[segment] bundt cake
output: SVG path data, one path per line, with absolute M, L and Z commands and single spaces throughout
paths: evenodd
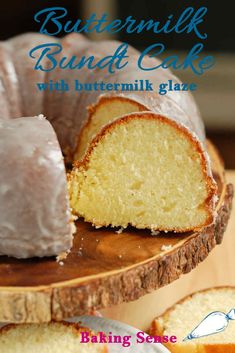
M 195 329 L 206 316 L 214 312 L 219 312 L 227 314 L 234 308 L 235 298 L 235 288 L 231 287 L 217 287 L 192 294 L 174 305 L 163 314 L 154 320 L 151 327 L 150 334 L 154 336 L 173 335 L 177 337 L 177 343 L 171 344 L 166 344 L 168 349 L 173 353 L 179 353 L 183 352 L 188 353 L 235 353 L 235 325 L 234 321 L 228 322 L 228 325 L 224 331 L 196 339 L 183 341 L 190 332 Z M 207 331 L 221 327 L 221 323 L 214 320 L 213 327 L 207 326 Z M 222 318 L 222 324 L 224 323 Z
M 0 179 L 0 254 L 22 258 L 57 255 L 70 249 L 72 245 L 72 224 L 68 196 L 65 170 L 63 158 L 56 135 L 51 125 L 43 116 L 14 119 L 0 120 L 0 162 L 1 166 Z
M 33 353 L 31 352 L 38 353 L 104 353 L 108 352 L 107 344 L 103 343 L 96 344 L 89 342 L 83 344 L 82 335 L 88 332 L 90 337 L 95 334 L 94 332 L 77 324 L 65 322 L 53 322 L 45 324 L 31 324 L 7 325 L 0 330 L 0 349 L 1 353 Z
M 78 160 L 69 178 L 69 191 L 73 212 L 96 225 L 126 226 L 130 224 L 143 228 L 186 231 L 199 228 L 212 222 L 216 189 L 204 143 L 205 139 L 204 127 L 194 100 L 189 92 L 171 91 L 162 97 L 157 91 L 160 83 L 170 80 L 174 83 L 181 83 L 168 69 L 143 70 L 136 68 L 140 52 L 128 45 L 126 55 L 129 64 L 112 74 L 105 64 L 103 69 L 84 67 L 78 70 L 62 70 L 58 66 L 51 71 L 52 62 L 49 55 L 42 55 L 42 50 L 35 47 L 47 43 L 55 43 L 49 49 L 52 56 L 57 52 L 56 61 L 63 59 L 64 68 L 72 63 L 76 66 L 77 60 L 92 60 L 97 61 L 115 52 L 121 43 L 117 41 L 92 42 L 82 35 L 75 33 L 70 34 L 61 39 L 34 33 L 27 33 L 0 43 L 0 120 L 16 126 L 15 118 L 29 117 L 41 114 L 45 115 L 54 128 L 66 162 Z M 63 162 L 61 158 L 56 166 L 55 160 L 45 168 L 41 176 L 34 174 L 27 165 L 26 171 L 20 170 L 16 180 L 23 180 L 16 194 L 8 199 L 9 210 L 2 213 L 1 232 L 0 237 L 4 238 L 4 244 L 0 249 L 3 254 L 22 257 L 51 255 L 70 247 L 72 239 L 69 218 Z M 23 173 L 30 173 L 35 179 L 35 185 L 41 185 L 42 193 L 32 194 L 31 203 L 37 195 L 35 206 L 20 221 L 18 208 L 14 199 L 24 200 L 22 195 L 27 195 L 29 186 Z M 50 130 L 49 122 L 34 119 L 33 124 L 39 124 L 38 141 L 32 141 L 35 134 L 34 127 L 25 130 L 33 135 L 24 142 L 25 146 L 35 143 L 44 159 L 46 152 L 53 159 L 48 146 L 48 150 L 41 144 L 43 139 Z M 101 91 L 76 92 L 73 87 L 75 79 L 84 84 L 104 81 L 116 84 L 115 92 L 101 96 Z M 129 83 L 135 80 L 148 80 L 153 83 L 154 91 L 122 92 L 118 89 L 120 83 Z M 71 86 L 69 91 L 50 90 L 49 85 L 64 79 Z M 21 245 L 14 248 L 10 241 L 15 233 L 17 218 L 21 226 L 16 229 L 23 235 Z M 146 68 L 157 66 L 161 62 L 156 58 L 145 57 L 141 64 Z M 16 142 L 27 137 L 22 128 L 15 127 Z M 50 211 L 44 220 L 46 224 L 39 224 L 40 212 L 46 212 L 49 207 Z M 55 196 L 63 198 L 54 209 L 50 200 L 55 200 Z M 21 166 L 18 156 L 18 159 L 12 157 L 8 164 Z M 53 177 L 58 181 L 53 184 L 62 186 L 59 194 L 57 185 L 53 191 L 52 184 Z M 18 120 L 29 127 L 31 118 Z M 42 243 L 37 238 L 39 232 L 46 231 L 46 236 L 41 237 Z M 5 149 L 9 147 L 9 140 L 1 139 Z M 7 197 L 3 192 L 1 196 L 0 205 Z M 109 184 L 112 177 L 116 184 L 111 188 Z M 0 177 L 5 182 L 7 170 Z M 51 137 L 55 149 L 55 138 L 51 131 Z M 41 69 L 34 67 L 39 59 Z M 1 156 L 5 161 L 10 151 Z M 10 213 L 14 215 L 13 220 L 9 223 Z M 37 167 L 29 160 L 32 169 Z M 102 173 L 98 171 L 102 161 Z M 40 184 L 41 180 L 48 180 L 45 184 Z M 2 128 L 8 131 L 7 126 L 3 124 Z M 30 227 L 24 223 L 23 219 L 29 223 Z M 49 170 L 51 179 L 47 179 Z M 12 221 L 14 226 L 9 230 Z M 108 162 L 112 167 L 109 171 Z M 18 149 L 23 153 L 23 147 Z M 94 176 L 95 168 L 98 174 Z M 41 127 L 44 123 L 45 131 Z
M 69 177 L 70 203 L 75 213 L 94 225 L 98 227 L 102 226 L 125 227 L 129 224 L 137 228 L 148 228 L 154 230 L 162 230 L 182 232 L 190 230 L 197 230 L 213 221 L 213 209 L 215 186 L 209 172 L 205 153 L 198 139 L 191 134 L 188 129 L 161 115 L 150 112 L 141 112 L 127 115 L 105 126 L 92 141 L 82 161 L 75 162 L 73 170 Z

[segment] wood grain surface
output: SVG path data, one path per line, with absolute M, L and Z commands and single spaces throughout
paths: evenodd
M 223 167 L 219 158 L 211 145 L 209 150 L 213 160 L 213 169 L 218 182 L 220 198 L 217 207 L 218 213 L 215 224 L 197 233 L 178 234 L 162 233 L 157 236 L 152 236 L 149 231 L 142 231 L 129 228 L 119 235 L 112 229 L 102 229 L 96 230 L 89 225 L 81 221 L 77 225 L 77 230 L 72 251 L 66 259 L 59 263 L 54 258 L 42 259 L 18 260 L 5 257 L 0 257 L 0 322 L 41 322 L 53 319 L 58 320 L 86 313 L 93 308 L 99 309 L 135 300 L 140 297 L 177 279 L 182 274 L 190 271 L 206 258 L 215 245 L 220 243 L 229 217 L 233 192 L 232 185 L 226 185 Z M 170 246 L 168 250 L 165 246 Z

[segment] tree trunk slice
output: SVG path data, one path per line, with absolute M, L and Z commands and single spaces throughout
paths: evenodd
M 77 224 L 77 232 L 75 236 L 73 249 L 66 259 L 61 263 L 56 262 L 55 258 L 21 260 L 5 257 L 0 257 L 0 321 L 20 323 L 25 322 L 46 322 L 52 320 L 59 320 L 88 313 L 92 308 L 99 309 L 129 301 L 133 301 L 144 295 L 177 279 L 182 274 L 189 272 L 205 259 L 216 244 L 220 244 L 230 215 L 233 193 L 232 184 L 226 185 L 223 163 L 213 146 L 208 142 L 208 148 L 212 161 L 214 176 L 217 182 L 219 190 L 219 199 L 216 210 L 217 214 L 215 224 L 208 227 L 199 232 L 183 234 L 167 233 L 161 233 L 157 236 L 151 235 L 149 231 L 131 228 L 118 235 L 113 229 L 94 229 L 91 225 L 79 220 Z M 169 250 L 165 247 L 170 245 Z

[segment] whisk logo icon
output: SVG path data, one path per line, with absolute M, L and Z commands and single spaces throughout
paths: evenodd
M 195 339 L 202 337 L 211 335 L 224 331 L 227 327 L 230 321 L 231 320 L 235 320 L 235 309 L 231 309 L 227 314 L 219 311 L 213 312 L 206 316 L 184 339 L 183 341 L 185 341 Z

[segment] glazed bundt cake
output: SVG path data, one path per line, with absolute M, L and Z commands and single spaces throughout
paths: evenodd
M 129 224 L 137 228 L 148 228 L 154 230 L 165 230 L 181 232 L 198 229 L 213 222 L 213 207 L 215 186 L 208 170 L 206 156 L 201 144 L 186 128 L 163 116 L 149 112 L 141 112 L 131 114 L 119 119 L 104 127 L 91 143 L 82 161 L 76 162 L 69 179 L 70 201 L 73 210 L 87 221 L 97 226 L 127 227 Z
M 57 56 L 57 61 L 65 57 L 64 66 L 69 65 L 69 58 L 75 61 L 83 58 L 94 57 L 94 63 L 115 51 L 121 43 L 117 41 L 92 42 L 80 34 L 72 33 L 61 39 L 33 33 L 28 33 L 0 43 L 0 122 L 6 121 L 15 126 L 16 142 L 19 143 L 21 133 L 22 144 L 35 146 L 44 159 L 48 152 L 48 162 L 40 177 L 32 172 L 36 166 L 32 165 L 32 171 L 19 169 L 18 180 L 23 180 L 16 194 L 7 199 L 4 187 L 1 195 L 0 206 L 7 201 L 10 209 L 2 213 L 1 235 L 5 243 L 1 249 L 1 253 L 13 256 L 43 256 L 57 253 L 71 246 L 70 212 L 68 206 L 63 162 L 60 154 L 60 162 L 56 163 L 50 150 L 49 146 L 40 144 L 50 129 L 47 121 L 39 121 L 38 142 L 33 141 L 34 129 L 28 140 L 22 128 L 18 127 L 15 119 L 25 116 L 45 115 L 54 128 L 66 162 L 78 160 L 69 178 L 69 191 L 73 212 L 96 225 L 126 226 L 130 224 L 143 228 L 186 231 L 199 228 L 212 222 L 216 189 L 204 143 L 205 139 L 204 127 L 194 100 L 188 92 L 172 91 L 163 96 L 157 93 L 158 85 L 164 81 L 170 80 L 174 83 L 181 83 L 167 68 L 151 71 L 137 70 L 138 51 L 129 45 L 127 50 L 128 65 L 118 72 L 110 73 L 108 67 L 89 69 L 86 64 L 81 70 L 62 70 L 58 68 L 50 70 L 52 63 L 49 56 L 44 55 L 40 63 L 44 70 L 35 69 L 35 65 L 43 52 L 34 47 L 47 43 L 61 44 L 62 50 Z M 77 78 L 81 83 L 91 83 L 103 81 L 118 84 L 138 80 L 149 80 L 153 83 L 154 91 L 130 92 L 120 92 L 117 88 L 114 93 L 101 96 L 101 91 L 77 92 L 72 87 Z M 26 181 L 30 178 L 23 174 L 29 172 L 35 180 L 35 191 L 39 190 L 35 204 L 35 208 L 25 204 L 24 210 L 31 209 L 28 214 L 22 213 L 23 219 L 28 220 L 29 226 L 18 218 L 20 212 L 14 200 L 32 191 Z M 54 83 L 64 78 L 72 88 L 68 91 L 59 91 L 39 88 L 38 84 Z M 16 225 L 19 220 L 19 235 L 23 233 L 21 251 L 20 246 L 14 249 L 7 239 L 15 235 Z M 153 67 L 160 63 L 159 59 L 146 57 L 141 64 L 146 67 Z M 40 214 L 46 212 L 50 208 L 45 224 L 39 224 Z M 17 160 L 13 156 L 8 164 L 20 166 L 19 155 Z M 6 139 L 2 139 L 3 148 L 10 148 L 11 144 Z M 55 196 L 64 200 L 54 207 Z M 55 136 L 51 133 L 52 144 L 55 148 Z M 5 182 L 7 170 L 0 177 Z M 1 156 L 5 161 L 10 150 Z M 14 216 L 11 228 L 10 211 Z M 112 189 L 110 184 L 112 178 L 115 182 Z M 39 231 L 46 233 L 43 237 L 39 236 Z M 32 205 L 35 196 L 36 193 L 31 195 Z M 53 47 L 51 54 L 60 47 Z M 56 187 L 52 188 L 53 176 Z M 43 132 L 40 123 L 46 126 Z M 9 132 L 3 123 L 3 129 Z M 61 185 L 60 194 L 57 185 Z M 23 152 L 22 145 L 18 152 Z M 20 121 L 26 124 L 26 119 Z M 29 159 L 30 167 L 33 162 Z M 12 146 L 16 149 L 12 139 Z M 87 108 L 89 112 L 87 121 Z M 46 180 L 45 184 L 40 180 Z
M 107 344 L 103 343 L 95 344 L 90 342 L 88 343 L 82 343 L 82 334 L 88 332 L 90 337 L 96 334 L 87 328 L 81 327 L 80 325 L 66 322 L 52 322 L 45 324 L 32 324 L 10 325 L 3 327 L 0 331 L 0 349 L 1 353 L 33 353 L 31 352 L 38 353 L 104 353 L 108 352 Z
M 72 245 L 72 224 L 67 189 L 65 168 L 62 155 L 56 135 L 50 124 L 43 116 L 5 120 L 0 120 L 0 162 L 1 166 L 0 179 L 0 254 L 22 258 L 26 258 L 34 256 L 48 256 L 57 255 L 70 249 Z
M 235 353 L 235 322 L 231 321 L 223 332 L 191 340 L 183 341 L 190 332 L 195 329 L 206 316 L 214 312 L 222 312 L 227 314 L 234 309 L 235 295 L 235 287 L 217 287 L 194 293 L 174 305 L 164 313 L 153 321 L 150 332 L 150 335 L 154 336 L 173 335 L 177 337 L 177 343 L 171 344 L 167 344 L 167 348 L 173 353 L 213 353 Z M 219 322 L 214 319 L 214 325 L 208 326 L 206 331 L 211 331 L 211 329 L 216 329 L 216 324 L 221 327 Z

